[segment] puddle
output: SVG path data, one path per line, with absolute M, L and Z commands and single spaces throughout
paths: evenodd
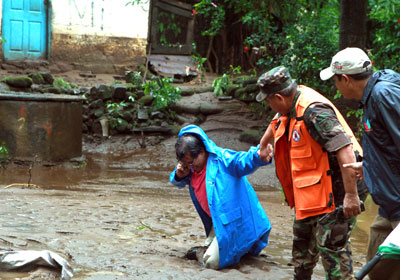
M 31 171 L 31 182 L 40 188 L 17 187 L 3 188 L 13 183 L 27 183 L 29 179 L 28 167 L 19 167 L 13 170 L 5 169 L 0 170 L 1 199 L 0 222 L 1 229 L 0 248 L 43 250 L 50 250 L 59 254 L 68 260 L 74 269 L 74 279 L 259 279 L 292 279 L 293 269 L 289 264 L 291 255 L 291 228 L 294 213 L 282 203 L 281 191 L 266 186 L 257 178 L 265 177 L 266 172 L 274 174 L 273 168 L 258 170 L 254 176 L 249 178 L 255 187 L 257 194 L 273 225 L 269 246 L 263 250 L 259 258 L 245 257 L 240 264 L 234 267 L 217 271 L 206 269 L 195 262 L 182 258 L 189 248 L 203 244 L 205 237 L 201 223 L 193 207 L 187 190 L 180 190 L 169 184 L 168 179 L 176 160 L 172 157 L 160 157 L 160 151 L 137 150 L 124 152 L 104 153 L 86 152 L 87 165 L 80 168 L 44 167 L 34 166 Z M 356 272 L 362 267 L 367 244 L 369 226 L 378 210 L 369 199 L 366 203 L 367 210 L 358 218 L 358 225 L 352 236 L 352 245 Z M 18 279 L 30 276 L 26 274 L 2 273 L 0 279 Z M 318 263 L 313 279 L 324 279 L 323 267 Z

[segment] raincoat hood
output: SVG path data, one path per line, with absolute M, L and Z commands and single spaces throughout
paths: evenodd
M 199 126 L 195 125 L 188 125 L 180 130 L 178 137 L 181 137 L 183 134 L 188 133 L 195 134 L 200 136 L 205 146 L 207 151 L 210 153 L 216 154 L 222 150 L 224 150 L 222 148 L 218 146 L 210 139 L 208 137 L 204 131 Z

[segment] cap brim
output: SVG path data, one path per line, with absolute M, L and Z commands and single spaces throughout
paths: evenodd
M 267 96 L 266 94 L 260 91 L 256 97 L 256 101 L 258 102 L 262 102 Z
M 327 80 L 333 77 L 335 73 L 332 72 L 330 67 L 326 68 L 324 70 L 320 71 L 320 78 L 323 80 Z

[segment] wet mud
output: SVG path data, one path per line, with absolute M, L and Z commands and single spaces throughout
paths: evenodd
M 78 168 L 54 167 L 33 167 L 31 174 L 31 183 L 36 184 L 38 188 L 17 186 L 3 188 L 12 183 L 26 183 L 29 178 L 27 167 L 17 167 L 12 170 L 6 169 L 0 171 L 1 197 L 0 225 L 1 229 L 0 244 L 2 249 L 19 249 L 50 250 L 58 253 L 69 261 L 74 269 L 74 279 L 276 279 L 292 279 L 292 268 L 290 264 L 292 211 L 282 203 L 281 193 L 274 186 L 264 185 L 263 178 L 273 175 L 273 167 L 264 167 L 249 177 L 255 187 L 258 195 L 273 225 L 269 246 L 262 251 L 260 257 L 245 257 L 239 265 L 219 271 L 206 269 L 195 261 L 185 259 L 184 255 L 189 248 L 202 245 L 205 238 L 204 231 L 190 200 L 187 190 L 179 190 L 168 183 L 168 177 L 175 164 L 175 159 L 172 148 L 173 139 L 150 149 L 124 149 L 112 142 L 93 147 L 87 146 L 85 153 L 88 165 Z M 370 206 L 360 218 L 352 239 L 356 269 L 361 267 L 366 245 L 368 227 L 373 215 Z M 315 279 L 324 279 L 321 264 L 315 270 Z M 11 274 L 2 274 L 2 279 L 18 279 L 21 275 Z
M 206 269 L 195 261 L 186 259 L 185 254 L 191 247 L 202 246 L 205 239 L 205 232 L 193 206 L 187 189 L 180 190 L 169 184 L 168 178 L 176 162 L 174 151 L 175 138 L 160 139 L 148 137 L 147 141 L 160 142 L 156 145 L 148 145 L 146 149 L 141 149 L 133 137 L 114 137 L 103 142 L 84 143 L 85 166 L 59 166 L 47 167 L 33 166 L 30 174 L 27 166 L 17 166 L 0 170 L 0 228 L 0 248 L 19 250 L 50 250 L 63 256 L 74 269 L 74 279 L 292 279 L 293 269 L 290 265 L 293 213 L 283 202 L 274 173 L 274 165 L 263 167 L 249 177 L 272 224 L 269 246 L 264 249 L 259 257 L 245 256 L 239 265 L 218 271 Z M 368 236 L 368 228 L 376 212 L 376 207 L 367 201 L 367 211 L 359 217 L 358 225 L 353 234 L 352 239 L 355 272 L 359 270 L 365 262 L 364 258 Z M 222 133 L 214 130 L 208 134 L 218 145 L 246 151 L 250 145 L 238 141 L 234 131 Z M 37 278 L 32 274 L 2 273 L 0 279 L 53 279 L 49 277 Z M 323 267 L 320 263 L 316 268 L 313 279 L 324 279 Z M 8 186 L 14 183 L 26 183 L 30 181 L 38 187 Z

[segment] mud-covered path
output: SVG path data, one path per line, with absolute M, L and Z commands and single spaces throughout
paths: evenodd
M 154 136 L 146 137 L 147 148 L 141 149 L 134 134 L 94 142 L 84 141 L 83 151 L 88 163 L 79 167 L 64 166 L 44 167 L 34 165 L 29 175 L 29 166 L 13 166 L 0 170 L 0 249 L 32 250 L 49 250 L 57 253 L 68 260 L 74 270 L 74 279 L 277 279 L 292 279 L 293 269 L 290 265 L 293 213 L 283 202 L 278 186 L 273 165 L 261 168 L 249 177 L 272 224 L 269 246 L 262 251 L 260 257 L 245 257 L 239 265 L 218 271 L 206 269 L 194 261 L 183 258 L 190 247 L 202 245 L 206 236 L 190 199 L 187 189 L 179 190 L 168 183 L 169 175 L 176 163 L 174 151 L 175 137 L 165 138 Z M 218 145 L 237 150 L 247 150 L 251 145 L 238 141 L 240 132 L 260 124 L 247 117 L 245 106 L 239 107 L 234 111 L 227 111 L 219 115 L 209 116 L 201 126 Z M 367 211 L 359 217 L 358 227 L 354 231 L 352 239 L 355 272 L 359 270 L 364 262 L 369 226 L 377 209 L 371 202 L 367 202 Z M 0 273 L 0 279 L 54 279 L 43 274 Z M 206 102 L 217 103 L 210 94 L 201 94 L 187 98 L 197 98 L 194 102 L 183 97 L 182 103 Z M 5 187 L 14 183 L 35 183 L 39 188 Z M 325 279 L 321 264 L 316 267 L 313 279 Z M 101 77 L 105 83 L 108 77 Z
M 279 263 L 280 254 L 285 252 L 286 240 L 289 236 L 281 236 L 282 240 L 271 241 L 270 250 L 257 259 L 246 259 L 245 263 L 232 269 L 226 269 L 219 272 L 205 269 L 196 263 L 183 258 L 186 251 L 191 247 L 202 244 L 204 237 L 203 229 L 192 207 L 186 192 L 173 189 L 168 186 L 141 188 L 106 184 L 107 190 L 87 182 L 78 190 L 29 190 L 11 189 L 2 193 L 2 200 L 7 204 L 3 207 L 1 218 L 3 247 L 11 243 L 13 248 L 26 249 L 51 250 L 68 258 L 73 267 L 76 279 L 216 279 L 261 279 L 269 273 L 276 273 L 281 277 L 289 275 L 290 269 Z M 288 261 L 288 257 L 282 257 L 284 262 Z M 267 203 L 276 207 L 281 206 Z M 273 277 L 272 279 L 286 279 Z M 290 254 L 287 249 L 285 254 Z
M 91 143 L 85 144 L 86 166 L 79 168 L 51 167 L 32 167 L 32 183 L 37 184 L 39 188 L 4 187 L 9 184 L 29 181 L 28 167 L 19 167 L 13 170 L 6 169 L 0 171 L 0 202 L 2 206 L 0 212 L 0 248 L 50 250 L 66 258 L 74 269 L 74 279 L 292 279 L 292 267 L 288 265 L 291 253 L 291 233 L 292 213 L 287 206 L 283 205 L 280 191 L 270 185 L 274 180 L 274 166 L 264 167 L 249 177 L 273 226 L 268 247 L 263 250 L 259 258 L 245 257 L 239 265 L 219 271 L 206 269 L 195 262 L 184 258 L 186 251 L 192 247 L 202 245 L 205 237 L 201 223 L 193 207 L 187 190 L 179 190 L 169 184 L 168 177 L 176 161 L 173 152 L 174 137 L 146 149 L 137 149 L 135 139 L 111 139 L 101 144 Z M 359 271 L 365 250 L 367 237 L 365 230 L 370 223 L 371 209 L 360 219 L 360 226 L 353 235 L 355 270 Z M 208 134 L 220 145 L 226 144 L 244 150 L 250 145 L 235 140 L 235 131 L 222 133 L 215 131 Z M 324 279 L 322 265 L 317 266 L 314 279 Z M 12 275 L 4 279 L 19 279 Z

